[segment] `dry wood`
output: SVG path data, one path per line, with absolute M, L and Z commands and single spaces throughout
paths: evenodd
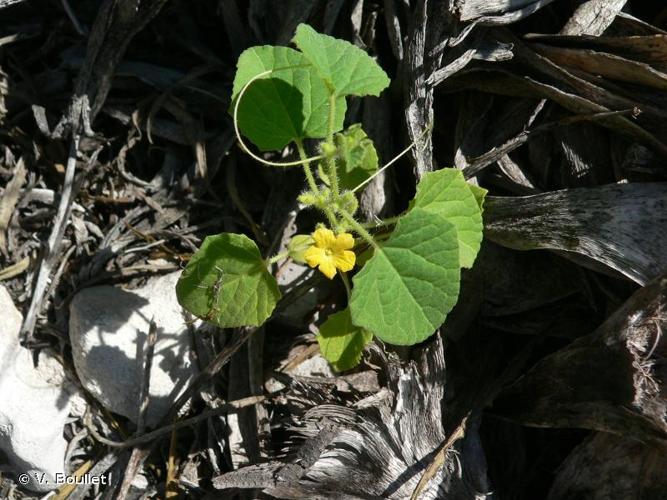
M 47 242 L 37 275 L 37 280 L 33 291 L 29 309 L 24 319 L 21 329 L 22 342 L 27 346 L 34 342 L 33 334 L 35 326 L 43 304 L 43 299 L 48 287 L 51 274 L 56 263 L 75 194 L 74 189 L 74 179 L 80 136 L 76 133 L 73 138 L 67 163 L 60 203 L 53 225 L 53 229 Z
M 108 446 L 115 448 L 129 448 L 151 443 L 158 438 L 164 437 L 175 430 L 193 425 L 219 414 L 238 411 L 246 407 L 257 404 L 266 398 L 263 396 L 253 396 L 243 399 L 226 403 L 214 409 L 208 410 L 194 417 L 180 420 L 173 423 L 133 438 L 128 439 L 124 441 L 114 441 L 103 436 L 93 428 L 89 413 L 87 419 L 87 425 L 93 434 L 96 440 Z
M 455 442 L 464 437 L 465 433 L 466 417 L 463 421 L 439 448 L 436 454 L 422 476 L 419 482 L 412 493 L 410 499 L 413 500 L 417 500 L 429 481 L 435 476 L 437 472 L 445 463 L 447 453 Z
M 667 89 L 667 74 L 654 69 L 646 64 L 634 61 L 609 53 L 587 50 L 552 47 L 536 44 L 532 45 L 537 51 L 559 65 L 584 71 L 593 75 L 599 75 L 614 80 L 643 85 L 662 90 Z
M 587 189 L 572 189 L 525 197 L 509 198 L 488 197 L 485 207 L 485 235 L 493 241 L 518 250 L 550 249 L 581 254 L 617 271 L 640 284 L 644 284 L 667 271 L 667 186 L 656 184 L 620 184 Z
M 12 179 L 6 186 L 0 199 L 0 252 L 6 256 L 8 255 L 7 250 L 7 233 L 14 210 L 19 200 L 21 188 L 25 181 L 27 172 L 22 158 L 18 160 Z
M 118 457 L 115 453 L 108 453 L 100 458 L 86 473 L 91 477 L 103 477 L 111 467 L 112 467 L 117 463 Z M 92 485 L 84 483 L 76 486 L 76 489 L 67 496 L 67 500 L 84 500 L 89 493 Z
M 415 141 L 416 147 L 358 192 L 362 220 L 392 219 L 408 207 L 418 178 L 432 169 L 453 165 L 490 193 L 485 205 L 486 237 L 473 268 L 462 271 L 460 299 L 436 338 L 410 348 L 369 345 L 358 370 L 336 375 L 325 365 L 313 334 L 330 313 L 345 306 L 345 287 L 307 269 L 286 289 L 274 315 L 260 333 L 253 328 L 223 331 L 186 319 L 202 370 L 156 430 L 104 413 L 72 419 L 66 426 L 66 471 L 109 473 L 111 486 L 94 490 L 84 485 L 60 488 L 55 498 L 95 496 L 107 500 L 178 493 L 187 498 L 440 498 L 462 500 L 519 498 L 652 500 L 665 497 L 665 344 L 667 156 L 667 12 L 660 3 L 635 0 L 381 0 L 230 0 L 198 3 L 176 0 L 41 1 L 0 0 L 0 186 L 0 280 L 35 329 L 36 341 L 60 353 L 69 380 L 79 383 L 69 361 L 68 301 L 82 287 L 103 283 L 135 288 L 153 274 L 180 270 L 207 235 L 223 231 L 246 234 L 256 240 L 264 257 L 282 252 L 293 234 L 309 234 L 321 219 L 295 201 L 305 183 L 299 169 L 276 171 L 259 166 L 238 152 L 227 110 L 237 56 L 252 45 L 288 45 L 299 21 L 368 50 L 394 82 L 379 98 L 349 98 L 347 122 L 361 122 L 384 163 Z M 0 451 L 0 498 L 22 497 L 8 474 Z M 147 351 L 142 394 L 147 392 L 151 353 Z M 267 159 L 295 154 L 288 148 Z
M 157 14 L 166 0 L 155 0 L 139 7 L 136 0 L 107 0 L 99 12 L 89 40 L 86 60 L 78 78 L 68 115 L 63 117 L 52 133 L 53 137 L 61 137 L 66 129 L 72 130 L 72 138 L 60 202 L 53 225 L 53 229 L 46 245 L 38 273 L 29 308 L 21 328 L 23 342 L 28 345 L 33 343 L 33 333 L 40 311 L 43 306 L 43 300 L 51 275 L 69 216 L 75 192 L 73 186 L 81 134 L 93 135 L 90 125 L 91 121 L 102 107 L 111 85 L 111 79 L 116 65 L 124 53 L 130 40 L 151 19 Z
M 489 1 L 477 0 L 455 0 L 454 5 L 456 10 L 459 14 L 462 21 L 468 21 L 480 18 L 502 19 L 504 18 L 507 23 L 515 21 L 526 15 L 530 14 L 549 3 L 549 1 L 525 0 L 493 0 Z
M 632 438 L 640 442 L 653 443 L 663 448 L 667 442 L 667 425 L 664 419 L 667 403 L 661 391 L 665 383 L 661 362 L 665 354 L 666 338 L 661 335 L 667 325 L 667 278 L 661 277 L 640 289 L 602 325 L 592 334 L 574 341 L 563 349 L 541 360 L 521 379 L 501 393 L 494 403 L 493 412 L 528 425 L 546 427 L 587 428 Z
M 404 91 L 406 95 L 407 106 L 405 110 L 405 118 L 408 129 L 408 136 L 416 145 L 411 154 L 415 161 L 415 176 L 419 179 L 424 173 L 433 170 L 432 161 L 432 149 L 430 133 L 423 137 L 423 132 L 433 122 L 433 91 L 425 86 L 425 82 L 429 75 L 426 74 L 428 49 L 426 45 L 426 30 L 428 19 L 429 0 L 419 0 L 411 24 L 411 29 L 406 50 L 407 67 L 404 79 Z
M 664 494 L 667 484 L 664 472 L 667 462 L 667 456 L 664 448 L 640 442 L 629 437 L 603 433 L 595 433 L 572 451 L 560 468 L 549 493 L 548 500 L 566 500 L 583 496 L 591 500 L 602 500 L 612 498 L 636 499 L 641 498 L 661 498 Z
M 452 46 L 461 42 L 478 26 L 489 26 L 511 24 L 533 14 L 542 8 L 554 1 L 552 0 L 495 0 L 492 2 L 487 2 L 483 0 L 458 0 L 453 4 L 454 12 L 461 21 L 472 21 L 460 33 L 457 37 L 449 42 Z M 484 11 L 489 15 L 483 15 Z
M 18 3 L 25 1 L 26 0 L 0 0 L 0 9 L 5 8 Z
M 660 65 L 664 66 L 667 62 L 667 35 L 619 36 L 615 37 L 607 36 L 598 37 L 583 35 L 579 36 L 538 34 L 527 34 L 525 38 L 529 41 L 552 44 L 556 46 L 575 47 L 618 54 L 617 55 L 655 65 L 660 69 Z
M 562 35 L 589 35 L 598 36 L 603 34 L 606 29 L 610 26 L 618 14 L 628 1 L 626 0 L 585 0 L 575 11 L 561 31 Z
M 302 396 L 301 404 L 311 407 L 306 413 L 300 432 L 309 437 L 301 450 L 310 457 L 306 462 L 281 463 L 277 462 L 243 469 L 223 475 L 214 480 L 217 488 L 265 488 L 265 492 L 280 498 L 346 497 L 397 498 L 409 497 L 419 482 L 420 474 L 447 440 L 442 429 L 444 384 L 444 360 L 441 341 L 435 341 L 423 352 L 418 363 L 402 367 L 389 359 L 384 361 L 389 379 L 389 391 L 383 392 L 381 397 L 372 396 L 356 405 L 357 409 L 331 404 L 314 405 L 307 400 L 317 397 L 312 388 Z M 456 471 L 457 463 L 452 454 L 445 461 L 444 466 L 434 473 L 435 479 L 424 488 L 422 498 L 440 498 L 458 494 L 468 495 L 475 491 L 484 499 L 483 489 L 475 490 L 476 485 L 483 485 L 486 481 L 484 469 L 471 468 L 468 473 L 476 475 L 470 482 L 463 481 Z

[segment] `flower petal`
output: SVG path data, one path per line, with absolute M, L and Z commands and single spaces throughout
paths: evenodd
M 327 278 L 331 279 L 335 276 L 336 272 L 336 267 L 334 263 L 334 259 L 330 257 L 325 258 L 327 259 L 322 260 L 318 268 Z
M 318 266 L 322 261 L 328 258 L 325 252 L 325 250 L 316 246 L 311 246 L 305 251 L 304 256 L 305 261 L 307 262 L 309 266 L 314 268 Z
M 349 233 L 341 233 L 336 236 L 336 239 L 332 249 L 335 252 L 346 250 L 350 249 L 354 247 L 354 240 L 353 236 Z
M 356 256 L 354 252 L 347 250 L 346 250 L 335 253 L 333 256 L 335 267 L 339 269 L 344 272 L 352 270 L 355 264 Z
M 312 232 L 312 236 L 315 241 L 315 245 L 320 248 L 332 248 L 333 245 L 335 245 L 336 239 L 334 233 L 330 229 L 321 227 Z

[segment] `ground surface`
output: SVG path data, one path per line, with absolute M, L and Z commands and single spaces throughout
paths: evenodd
M 184 320 L 202 373 L 176 403 L 159 428 L 164 431 L 115 448 L 103 439 L 125 440 L 137 431 L 131 420 L 105 411 L 92 395 L 82 391 L 91 410 L 68 421 L 63 436 L 70 445 L 67 469 L 111 474 L 112 486 L 60 489 L 57 498 L 181 497 L 186 498 L 376 498 L 409 496 L 427 467 L 438 469 L 423 498 L 572 499 L 667 499 L 667 403 L 665 397 L 667 230 L 667 10 L 661 3 L 619 0 L 455 1 L 249 1 L 112 0 L 92 1 L 0 0 L 0 279 L 23 316 L 21 336 L 25 348 L 54 351 L 74 386 L 81 382 L 73 363 L 68 306 L 79 291 L 101 284 L 141 289 L 149 278 L 180 271 L 206 235 L 227 231 L 252 236 L 263 252 L 280 246 L 293 231 L 312 231 L 317 214 L 299 210 L 296 198 L 305 183 L 299 170 L 270 170 L 249 159 L 237 146 L 228 110 L 236 59 L 246 47 L 264 44 L 287 45 L 300 21 L 358 45 L 374 55 L 393 81 L 380 98 L 350 99 L 347 123 L 362 122 L 385 163 L 414 140 L 418 146 L 368 187 L 360 197 L 362 216 L 368 220 L 396 215 L 404 210 L 424 172 L 452 165 L 490 192 L 485 207 L 485 242 L 474 267 L 463 275 L 461 300 L 439 333 L 409 350 L 370 345 L 359 369 L 335 375 L 319 357 L 313 334 L 321 318 L 342 302 L 343 286 L 308 273 L 305 284 L 285 282 L 306 308 L 281 309 L 263 328 L 221 331 Z M 12 474 L 2 474 L 0 498 L 24 497 Z M 175 432 L 169 426 L 175 416 L 195 419 Z M 277 272 L 292 276 L 288 264 Z

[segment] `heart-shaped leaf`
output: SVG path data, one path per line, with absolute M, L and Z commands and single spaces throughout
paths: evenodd
M 330 36 L 319 33 L 307 24 L 300 24 L 297 28 L 293 41 L 315 68 L 336 96 L 355 95 L 359 96 L 372 95 L 376 96 L 389 85 L 390 81 L 385 72 L 366 52 L 346 41 L 337 39 Z
M 260 46 L 245 50 L 239 58 L 233 86 L 231 113 L 239 94 L 248 81 L 267 70 L 275 70 L 271 74 L 252 83 L 245 92 L 238 110 L 238 124 L 241 132 L 261 150 L 280 150 L 295 139 L 326 137 L 329 113 L 329 92 L 325 83 L 302 53 L 287 47 Z M 336 100 L 334 123 L 334 130 L 342 130 L 346 107 L 344 96 Z
M 243 234 L 222 233 L 207 237 L 198 251 L 194 254 L 182 274 L 176 286 L 177 297 L 180 304 L 191 313 L 222 328 L 246 326 L 259 326 L 270 316 L 279 298 L 280 294 L 275 278 L 267 271 L 266 266 L 255 243 Z
M 349 305 L 354 325 L 365 328 L 386 342 L 399 345 L 411 345 L 422 341 L 432 334 L 444 321 L 447 314 L 456 303 L 459 291 L 460 273 L 458 237 L 456 227 L 437 212 L 414 208 L 400 219 L 392 235 L 383 246 L 375 250 L 375 254 L 353 279 L 354 285 Z

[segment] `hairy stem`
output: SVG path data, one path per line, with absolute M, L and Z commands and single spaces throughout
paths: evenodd
M 310 189 L 313 195 L 320 197 L 321 193 L 317 185 L 310 165 L 310 161 L 303 163 L 304 172 Z M 333 211 L 326 207 L 321 207 L 321 209 L 325 215 L 331 227 L 336 229 L 338 222 Z M 302 141 L 296 138 L 295 142 L 300 158 L 304 161 L 307 157 Z
M 345 220 L 356 233 L 360 236 L 371 246 L 376 249 L 379 248 L 377 244 L 370 233 L 358 222 L 354 218 L 348 211 L 342 208 L 338 207 L 337 211 L 340 216 Z
M 309 187 L 314 194 L 320 193 L 313 175 L 309 160 L 306 153 L 304 148 L 303 143 L 300 139 L 295 139 L 295 143 L 299 154 L 300 159 L 304 161 L 303 166 L 304 171 Z
M 333 143 L 334 124 L 335 118 L 336 102 L 336 98 L 335 93 L 331 92 L 329 96 L 329 106 L 327 134 L 327 140 L 329 143 Z
M 371 229 L 388 226 L 396 224 L 399 220 L 401 216 L 394 216 L 383 219 L 378 222 L 371 222 L 361 224 L 365 228 Z
M 289 257 L 289 253 L 290 252 L 286 251 L 278 254 L 266 260 L 267 267 L 268 266 L 274 264 L 288 257 Z
M 328 221 L 330 226 L 334 231 L 334 232 L 338 232 L 337 229 L 339 225 L 339 223 L 334 212 L 334 211 L 327 207 L 323 207 L 321 208 L 325 215 Z
M 337 203 L 340 197 L 340 192 L 338 182 L 336 163 L 335 157 L 329 156 L 326 161 L 327 163 L 327 173 L 329 177 L 334 202 Z M 327 142 L 333 146 L 333 139 L 335 115 L 336 103 L 336 95 L 332 92 L 329 96 L 329 110 L 328 121 Z

